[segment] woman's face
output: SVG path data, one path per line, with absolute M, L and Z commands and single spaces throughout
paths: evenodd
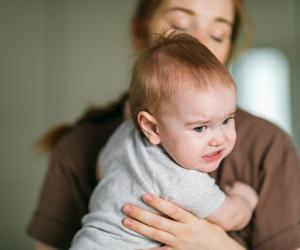
M 196 38 L 210 49 L 222 63 L 226 63 L 230 51 L 232 26 L 234 19 L 234 8 L 232 0 L 164 0 L 159 7 L 154 13 L 148 24 L 149 37 L 156 33 L 161 33 L 162 30 L 168 29 L 189 34 Z

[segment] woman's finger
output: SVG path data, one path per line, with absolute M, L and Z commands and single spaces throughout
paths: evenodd
M 163 215 L 158 213 L 137 207 L 133 205 L 127 204 L 123 207 L 123 212 L 129 217 L 149 226 L 157 229 L 163 231 L 167 232 L 174 235 L 178 226 L 179 223 L 169 218 L 163 217 Z
M 163 214 L 168 216 L 176 221 L 186 224 L 191 223 L 195 220 L 195 216 L 189 212 L 176 205 L 171 202 L 158 197 L 152 194 L 148 193 L 143 196 L 143 198 L 144 202 L 148 205 L 157 210 Z
M 173 245 L 175 240 L 176 240 L 174 236 L 171 234 L 167 232 L 151 227 L 131 218 L 126 217 L 123 222 L 124 226 L 146 237 L 161 243 L 168 245 Z

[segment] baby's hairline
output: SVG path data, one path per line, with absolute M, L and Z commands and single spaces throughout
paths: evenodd
M 202 94 L 207 92 L 213 89 L 222 89 L 233 88 L 236 93 L 236 90 L 234 82 L 233 80 L 226 83 L 222 82 L 218 83 L 214 82 L 215 83 L 199 85 L 196 88 L 195 84 L 191 84 L 187 85 L 182 84 L 180 88 L 174 88 L 175 91 L 174 91 L 172 96 L 169 96 L 165 98 L 159 102 L 159 105 L 150 105 L 144 109 L 138 112 L 139 113 L 143 111 L 147 112 L 152 115 L 152 116 L 158 120 L 161 116 L 166 115 L 170 115 L 172 111 L 172 103 L 175 101 L 180 103 L 179 96 L 179 94 L 181 94 L 184 92 L 189 92 L 198 91 Z

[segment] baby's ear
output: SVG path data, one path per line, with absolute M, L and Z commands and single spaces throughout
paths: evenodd
M 142 111 L 138 113 L 137 119 L 142 132 L 146 136 L 150 143 L 154 145 L 158 145 L 160 142 L 160 137 L 158 132 L 157 121 L 152 115 L 145 111 Z

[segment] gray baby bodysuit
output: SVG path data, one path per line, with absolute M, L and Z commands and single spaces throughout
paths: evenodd
M 170 158 L 166 152 L 159 146 L 150 144 L 137 130 L 131 120 L 128 120 L 123 123 L 110 138 L 100 155 L 99 160 L 99 164 L 101 176 L 101 180 L 96 187 L 91 197 L 89 207 L 89 212 L 83 219 L 83 227 L 75 236 L 72 243 L 71 250 L 94 250 L 98 249 L 112 250 L 123 249 L 121 250 L 147 249 L 160 246 L 157 242 L 148 239 L 124 227 L 122 223 L 124 216 L 121 210 L 125 203 L 131 203 L 143 208 L 151 209 L 142 202 L 141 198 L 145 193 L 150 192 L 169 200 L 192 212 L 199 217 L 203 218 L 208 216 L 218 209 L 223 202 L 225 197 L 224 194 L 215 183 L 214 179 L 207 174 L 199 171 L 186 169 L 180 166 Z

